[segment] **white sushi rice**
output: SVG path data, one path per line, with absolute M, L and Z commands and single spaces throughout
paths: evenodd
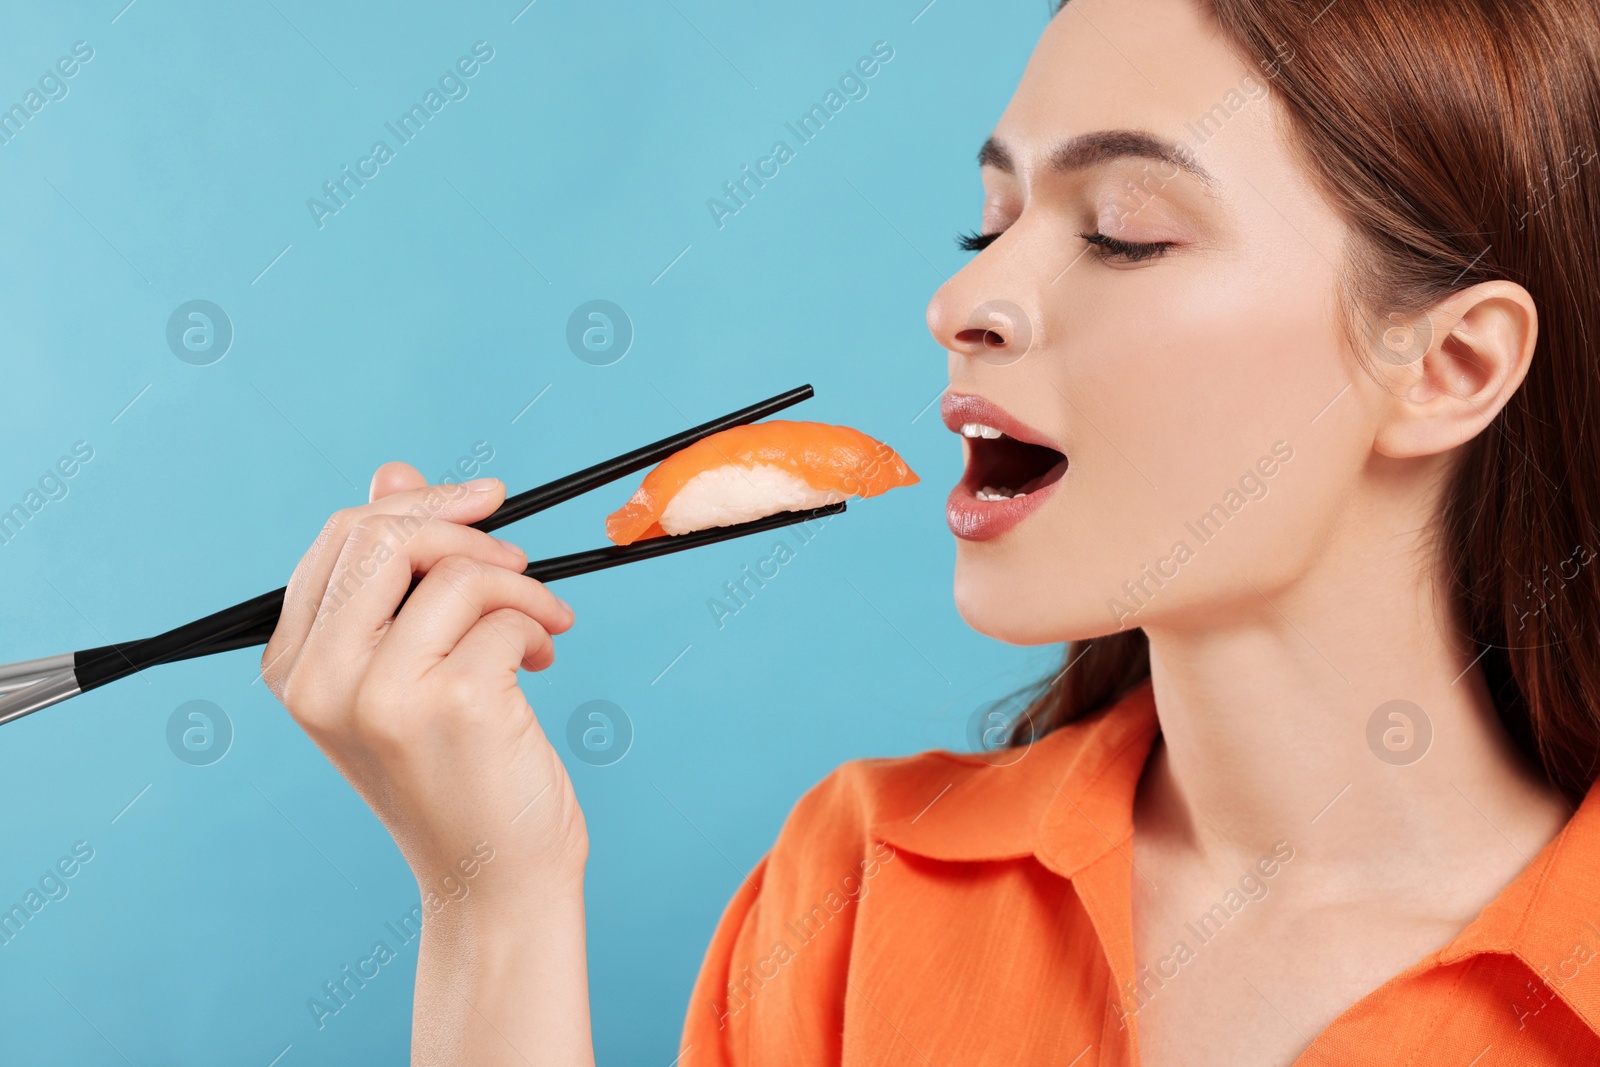
M 785 511 L 812 509 L 845 500 L 848 494 L 832 489 L 825 490 L 813 488 L 797 475 L 771 464 L 760 464 L 751 468 L 729 465 L 702 472 L 689 480 L 667 505 L 659 520 L 663 531 L 674 536 L 702 529 L 731 525 L 764 517 Z

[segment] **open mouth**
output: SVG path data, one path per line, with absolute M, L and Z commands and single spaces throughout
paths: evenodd
M 1025 520 L 1053 495 L 1056 484 L 1061 481 L 1070 464 L 1064 452 L 1050 444 L 1051 438 L 1014 417 L 997 404 L 981 396 L 946 392 L 941 400 L 941 416 L 948 428 L 964 437 L 966 464 L 963 476 L 947 498 L 946 515 L 952 532 L 965 541 L 982 541 L 994 539 Z
M 960 425 L 960 434 L 969 442 L 969 457 L 963 484 L 979 501 L 996 501 L 1023 497 L 1058 481 L 1068 469 L 1068 459 L 1062 452 L 1044 445 L 1020 441 L 997 428 L 981 422 L 967 422 Z

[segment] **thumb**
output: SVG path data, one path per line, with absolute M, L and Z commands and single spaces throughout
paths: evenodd
M 499 479 L 485 477 L 462 483 L 448 482 L 427 486 L 419 490 L 409 490 L 395 498 L 395 503 L 409 503 L 413 497 L 422 503 L 435 518 L 462 524 L 471 524 L 487 517 L 496 511 L 507 498 L 507 487 Z
M 426 487 L 427 479 L 414 467 L 401 461 L 392 461 L 379 466 L 372 479 L 369 491 L 369 502 L 373 502 L 398 492 Z

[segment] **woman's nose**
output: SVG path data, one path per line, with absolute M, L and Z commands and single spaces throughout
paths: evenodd
M 931 334 L 945 350 L 995 365 L 1013 364 L 1027 352 L 1035 337 L 1034 319 L 1017 298 L 1031 305 L 1035 286 L 1026 258 L 1019 257 L 1015 224 L 1004 236 L 979 254 L 934 293 L 927 310 L 927 321 Z
M 928 320 L 930 331 L 943 348 L 994 365 L 1007 365 L 1020 359 L 1030 347 L 1033 331 L 1030 317 L 1019 305 L 1003 298 L 990 298 L 975 302 L 953 288 L 960 274 L 937 293 L 929 305 Z

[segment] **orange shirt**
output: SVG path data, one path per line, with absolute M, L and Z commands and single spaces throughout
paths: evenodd
M 971 755 L 935 751 L 904 758 L 857 760 L 841 766 L 799 800 L 773 845 L 736 892 L 715 931 L 690 1000 L 679 1063 L 684 1067 L 768 1067 L 824 1064 L 965 1067 L 1046 1063 L 1074 1067 L 1135 1067 L 1138 1008 L 1168 980 L 1181 980 L 1182 961 L 1161 960 L 1135 975 L 1131 905 L 1132 804 L 1136 785 L 1159 728 L 1148 680 L 1116 704 L 1022 749 Z M 1383 983 L 1340 1015 L 1296 1061 L 1304 1067 L 1600 1064 L 1600 791 L 1591 790 L 1561 833 L 1451 942 Z M 1197 947 L 1252 898 L 1234 892 L 1192 931 Z M 1294 862 L 1288 846 L 1256 864 L 1264 884 Z

